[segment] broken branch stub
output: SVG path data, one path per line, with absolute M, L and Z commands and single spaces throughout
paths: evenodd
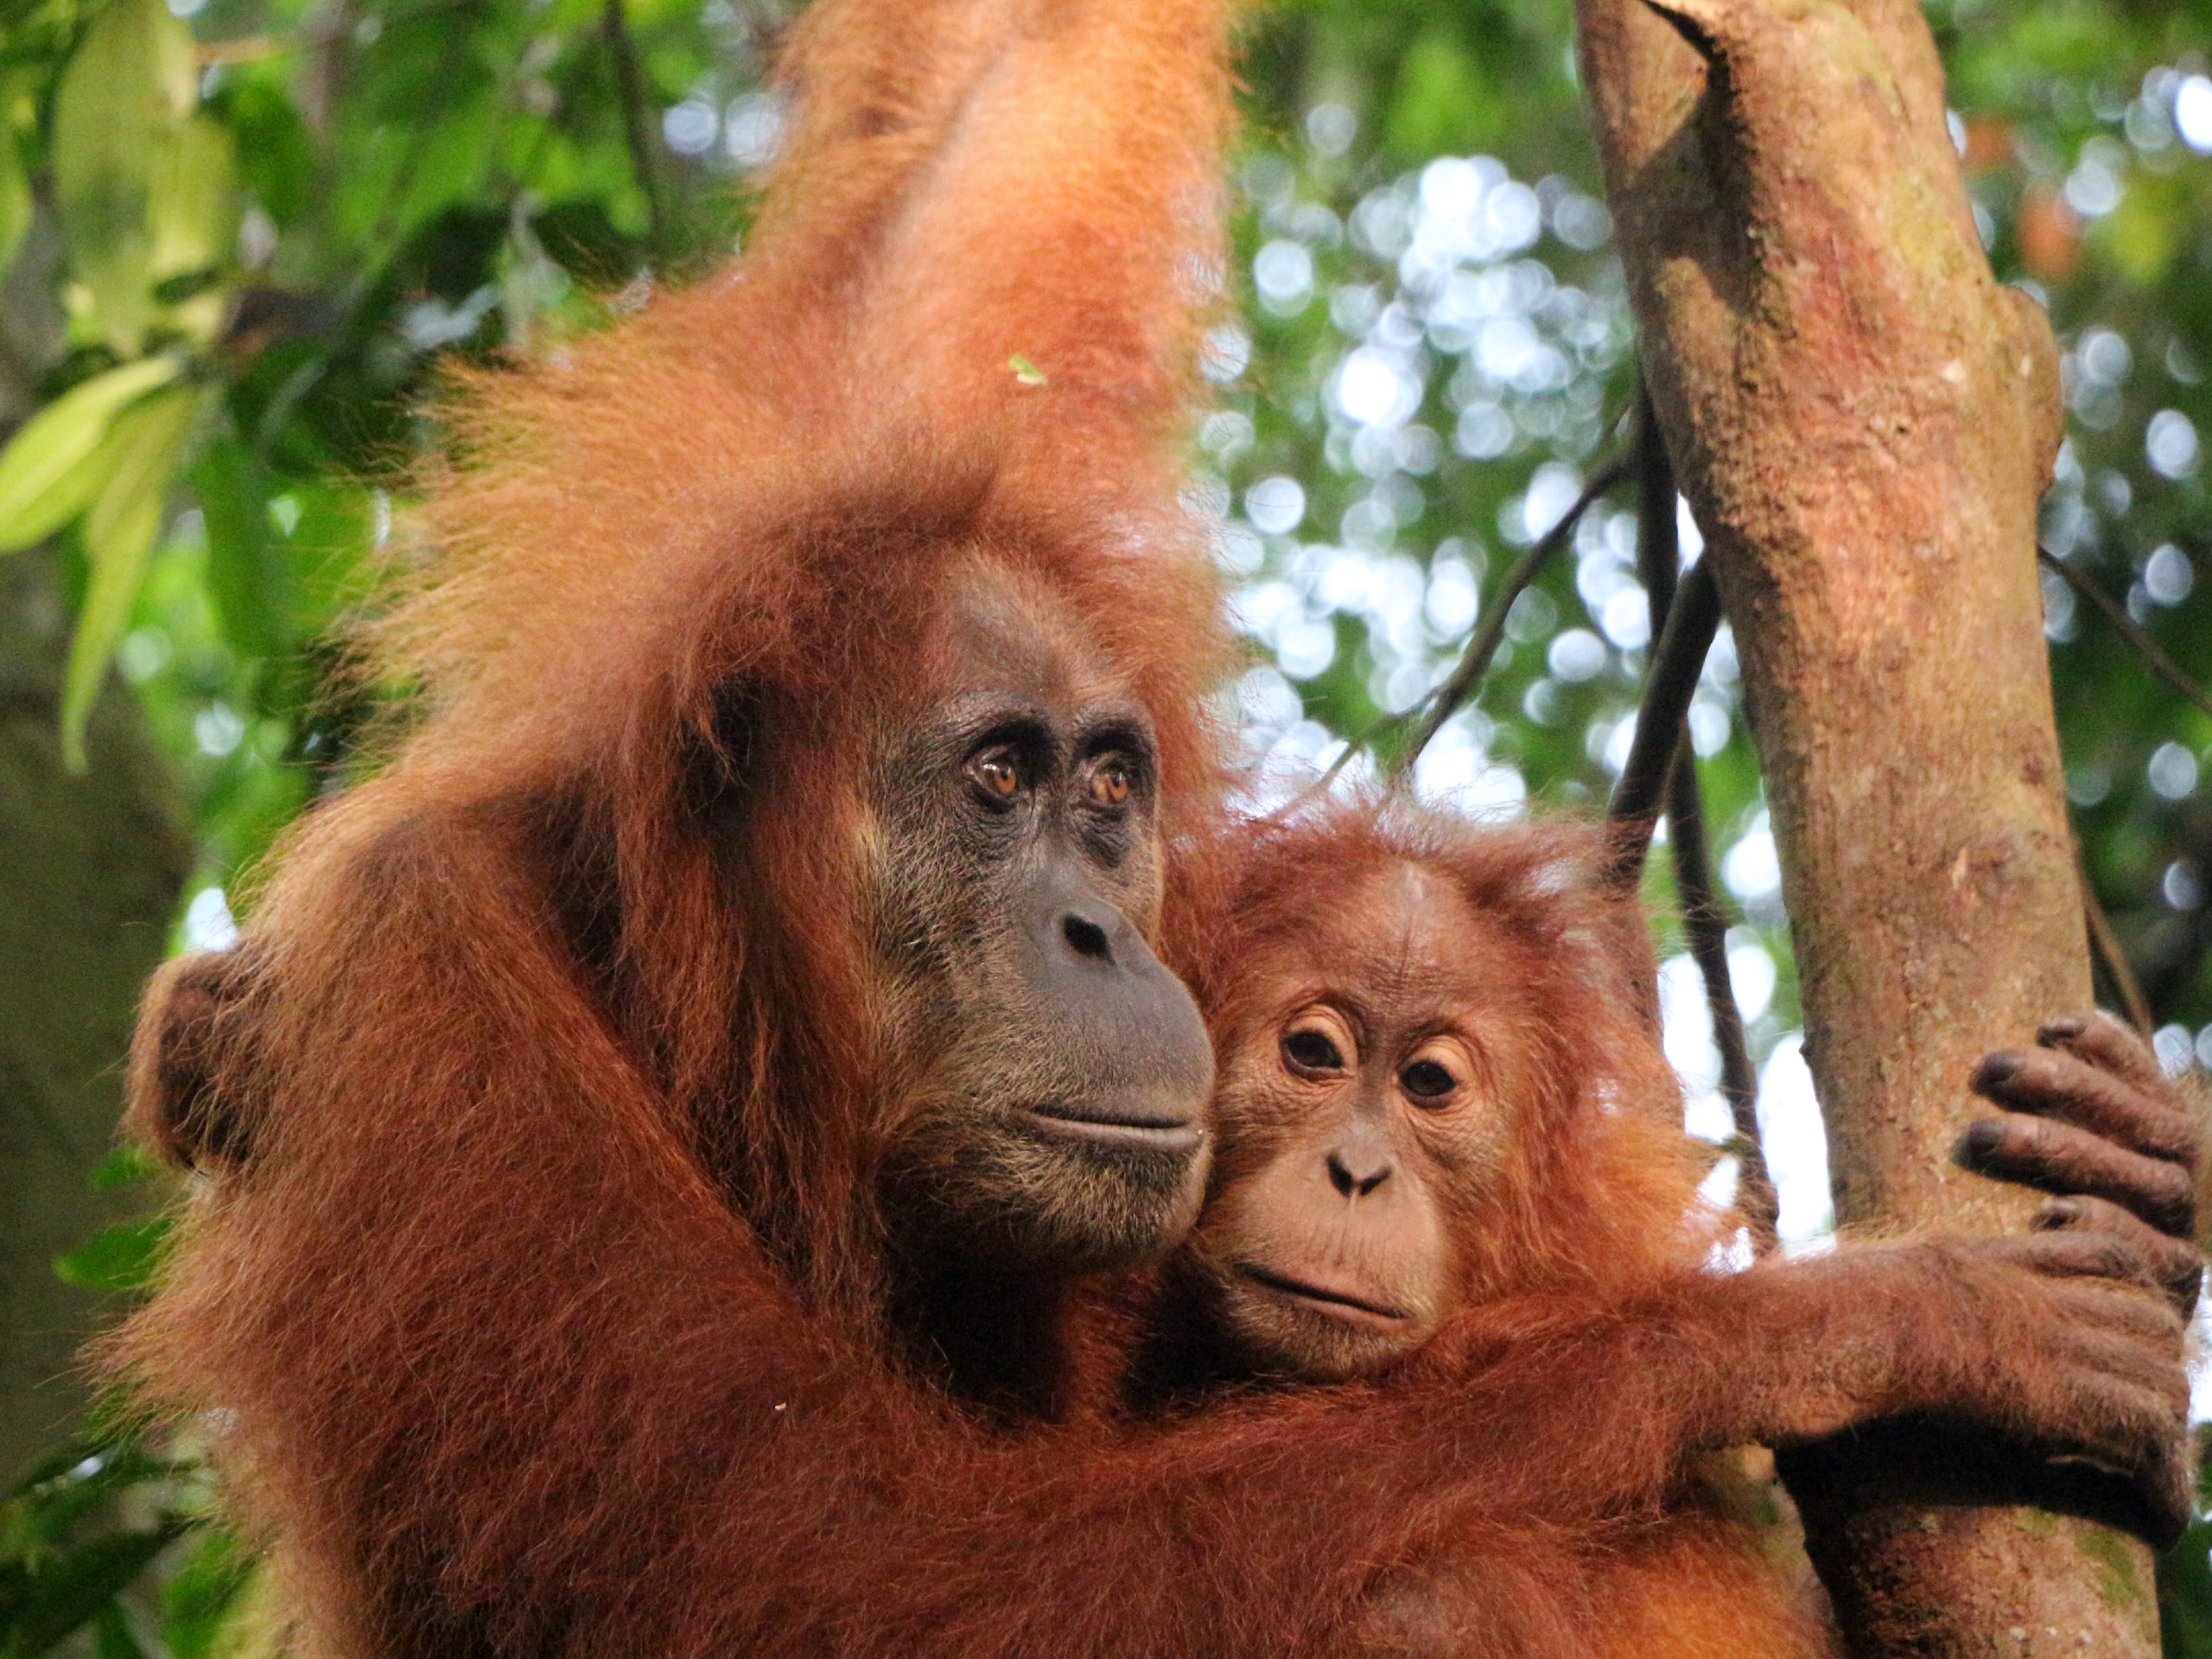
M 1975 1110 L 1965 1084 L 1982 1049 L 2029 1040 L 2040 1020 L 2088 1001 L 2088 956 L 2064 811 L 2035 565 L 2034 511 L 2060 435 L 2055 349 L 2040 310 L 1994 282 L 1979 243 L 1947 128 L 1941 67 L 1928 28 L 1910 0 L 1578 0 L 1583 67 L 1642 338 L 1643 368 L 1674 463 L 1703 531 L 1736 643 L 1782 859 L 1806 1008 L 1807 1053 L 1828 1113 L 1839 1216 L 1845 1224 L 2006 1225 L 2025 1213 L 2024 1198 L 1955 1169 L 1948 1149 Z M 2152 1656 L 2158 1647 L 2147 1554 L 2115 1534 L 2021 1512 L 1823 1501 L 1804 1493 L 1809 1537 L 1857 1656 Z

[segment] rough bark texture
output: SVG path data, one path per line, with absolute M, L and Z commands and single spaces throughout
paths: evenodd
M 1579 0 L 1584 64 L 1662 429 L 1707 539 L 1736 639 L 1783 861 L 1805 1001 L 1808 1055 L 1828 1113 L 1840 1218 L 1860 1228 L 2017 1220 L 2023 1198 L 1953 1169 L 1948 1149 L 1974 1109 L 1964 1084 L 1980 1051 L 2025 1039 L 2044 1016 L 2086 1005 L 2090 982 L 2080 898 L 2070 857 L 2035 572 L 2034 511 L 2060 432 L 2050 332 L 2031 302 L 1994 283 L 1976 237 L 1946 124 L 1936 47 L 1911 0 Z M 2152 1656 L 2158 1648 L 2148 1554 L 2114 1534 L 2027 1512 L 1882 1507 L 1853 1515 L 1814 1504 L 1808 1522 L 1853 1653 L 1887 1656 Z

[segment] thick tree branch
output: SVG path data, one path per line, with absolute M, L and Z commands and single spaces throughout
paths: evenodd
M 1784 877 L 1806 1018 L 1806 1052 L 1827 1116 L 1839 1219 L 1853 1225 L 2001 1226 L 2024 1217 L 2032 1199 L 1957 1170 L 1949 1149 L 1977 1108 L 1961 1082 L 1986 1048 L 2029 1040 L 2040 1022 L 2090 1001 L 2089 954 L 2063 796 L 2033 547 L 2036 505 L 2061 435 L 2056 353 L 2046 318 L 1990 273 L 1948 132 L 1941 57 L 1916 0 L 1576 0 L 1584 69 L 1651 397 L 1732 626 Z M 2092 1650 L 2108 1659 L 2149 1659 L 2158 1649 L 2148 1554 L 2082 1523 L 1882 1499 L 1817 1481 L 1799 1492 L 1809 1542 L 1854 1659 L 2051 1659 Z

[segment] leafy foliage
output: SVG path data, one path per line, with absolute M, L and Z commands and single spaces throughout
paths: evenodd
M 219 944 L 254 862 L 308 799 L 342 783 L 379 692 L 350 675 L 345 620 L 406 549 L 410 460 L 438 440 L 428 403 L 440 359 L 527 355 L 714 263 L 743 229 L 748 173 L 772 152 L 779 110 L 760 79 L 783 0 L 0 0 L 0 264 L 20 424 L 0 454 L 0 554 L 51 541 L 69 564 L 77 620 L 64 717 L 73 756 L 93 692 L 116 671 L 131 684 L 192 813 L 200 862 L 179 937 Z M 1283 0 L 1250 28 L 1247 142 L 1236 168 L 1236 311 L 1213 336 L 1221 407 L 1194 436 L 1192 503 L 1212 514 L 1253 658 L 1236 692 L 1260 797 L 1296 789 L 1359 735 L 1391 759 L 1412 710 L 1449 670 L 1498 575 L 1618 444 L 1633 395 L 1632 338 L 1574 79 L 1567 0 Z M 2212 94 L 2206 0 L 1934 0 L 1971 188 L 1999 274 L 2044 296 L 2066 346 L 2070 439 L 2044 516 L 2046 544 L 2113 597 L 2200 683 L 2212 677 L 2203 434 L 2212 429 Z M 105 1419 L 30 1472 L 0 1510 L 0 1654 L 213 1655 L 274 1650 L 245 1556 L 218 1526 L 189 1435 L 152 1449 Z M 2054 678 L 2084 861 L 2141 981 L 2170 1062 L 2212 1052 L 2212 789 L 2200 786 L 2212 725 L 2053 579 L 2045 584 Z M 1421 788 L 1479 804 L 1599 801 L 1622 761 L 1646 646 L 1627 500 L 1601 502 L 1510 615 L 1506 641 L 1474 705 L 1448 723 L 1414 772 Z M 1770 1150 L 1818 1131 L 1795 1054 L 1795 988 L 1770 838 L 1725 634 L 1692 712 L 1718 861 L 1745 915 L 1731 946 L 1756 1051 L 1769 1062 Z M 2212 1656 L 2211 1532 L 2177 1550 L 2164 1576 L 2169 1653 Z M 159 1256 L 157 1222 L 100 1235 L 57 1264 L 72 1281 L 127 1291 Z M 1726 1138 L 1694 995 L 1670 998 L 1670 1050 L 1697 1087 L 1693 1123 Z M 1825 1171 L 1802 1157 L 1794 1195 L 1780 1156 L 1786 1232 L 1823 1224 Z

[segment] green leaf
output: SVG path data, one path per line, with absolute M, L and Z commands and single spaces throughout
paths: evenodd
M 226 77 L 213 100 L 220 107 L 236 139 L 237 159 L 245 189 L 282 229 L 294 227 L 316 207 L 319 166 L 315 144 L 283 86 L 265 76 L 238 73 Z M 351 182 L 351 169 L 340 169 L 336 176 L 341 184 Z
M 89 293 L 105 338 L 123 356 L 138 352 L 150 311 L 149 283 L 156 238 L 149 219 L 158 173 L 168 168 L 197 95 L 190 32 L 162 0 L 113 0 L 99 12 L 63 73 L 54 106 L 52 147 L 56 196 L 73 272 Z
M 94 1642 L 94 1659 L 150 1659 L 133 1633 L 118 1602 L 111 1598 L 100 1610 L 93 1623 Z
M 147 1286 L 169 1230 L 166 1217 L 156 1216 L 111 1224 L 101 1230 L 83 1245 L 54 1259 L 54 1274 L 66 1283 L 98 1291 L 134 1291 Z
M 222 323 L 225 304 L 222 294 L 212 291 L 213 273 L 228 264 L 236 248 L 240 210 L 235 149 L 231 134 L 216 122 L 201 114 L 187 121 L 160 157 L 154 175 L 149 212 L 152 241 L 150 271 L 156 297 L 175 304 L 188 332 L 204 343 L 212 340 Z
M 0 1557 L 39 1553 L 39 1543 L 60 1538 L 82 1515 L 85 1500 L 101 1501 L 127 1485 L 172 1475 L 175 1465 L 149 1455 L 136 1441 L 127 1438 L 110 1442 L 95 1438 L 74 1438 L 35 1460 L 5 1491 L 4 1522 L 0 1522 Z
M 158 357 L 127 365 L 79 383 L 29 420 L 0 453 L 0 551 L 13 551 L 37 543 L 86 509 L 106 474 L 96 467 L 87 469 L 117 414 L 139 397 L 175 378 L 181 365 L 174 358 Z
M 194 465 L 189 483 L 205 518 L 208 551 L 207 583 L 226 640 L 244 658 L 275 657 L 289 645 L 283 619 L 289 580 L 285 561 L 272 549 L 266 474 L 247 447 L 234 435 L 226 435 L 207 444 Z
M 92 1620 L 186 1529 L 182 1523 L 171 1522 L 153 1531 L 118 1533 L 102 1536 L 33 1570 L 11 1562 L 0 1567 L 0 1654 L 9 1656 L 40 1655 Z
M 6 1491 L 4 1505 L 0 1505 L 0 1560 L 21 1559 L 33 1563 L 56 1554 L 89 1514 L 128 1487 L 163 1475 L 164 1465 L 129 1439 L 109 1442 L 87 1431 L 66 1440 L 34 1461 Z
M 202 395 L 197 388 L 179 385 L 150 396 L 118 416 L 102 451 L 111 455 L 111 470 L 86 519 L 84 538 L 92 573 L 72 644 L 65 678 L 61 715 L 63 760 L 72 771 L 84 771 L 83 734 L 90 711 L 126 624 L 160 524 L 164 496 L 197 421 Z
M 2157 1558 L 2155 1567 L 2164 1659 L 2212 1659 L 2212 1526 L 2201 1520 L 2187 1529 L 2177 1547 Z
M 1019 383 L 1027 386 L 1041 386 L 1047 383 L 1047 376 L 1027 356 L 1016 353 L 1008 359 L 1008 367 Z
M 93 1190 L 114 1190 L 147 1179 L 157 1171 L 152 1157 L 140 1146 L 127 1143 L 111 1149 L 86 1176 L 87 1185 Z
M 1460 153 L 1496 144 L 1506 102 L 1487 81 L 1478 60 L 1451 27 L 1440 22 L 1427 29 L 1411 43 L 1398 70 L 1396 88 L 1387 111 L 1385 138 L 1389 149 L 1398 156 L 1412 161 L 1440 153 Z
M 4 277 L 11 268 L 33 217 L 33 206 L 29 186 L 16 143 L 0 120 L 0 277 Z
M 256 1560 L 229 1533 L 219 1528 L 206 1528 L 191 1552 L 162 1590 L 162 1630 L 175 1659 L 210 1659 L 235 1645 L 234 1619 L 255 1574 Z

